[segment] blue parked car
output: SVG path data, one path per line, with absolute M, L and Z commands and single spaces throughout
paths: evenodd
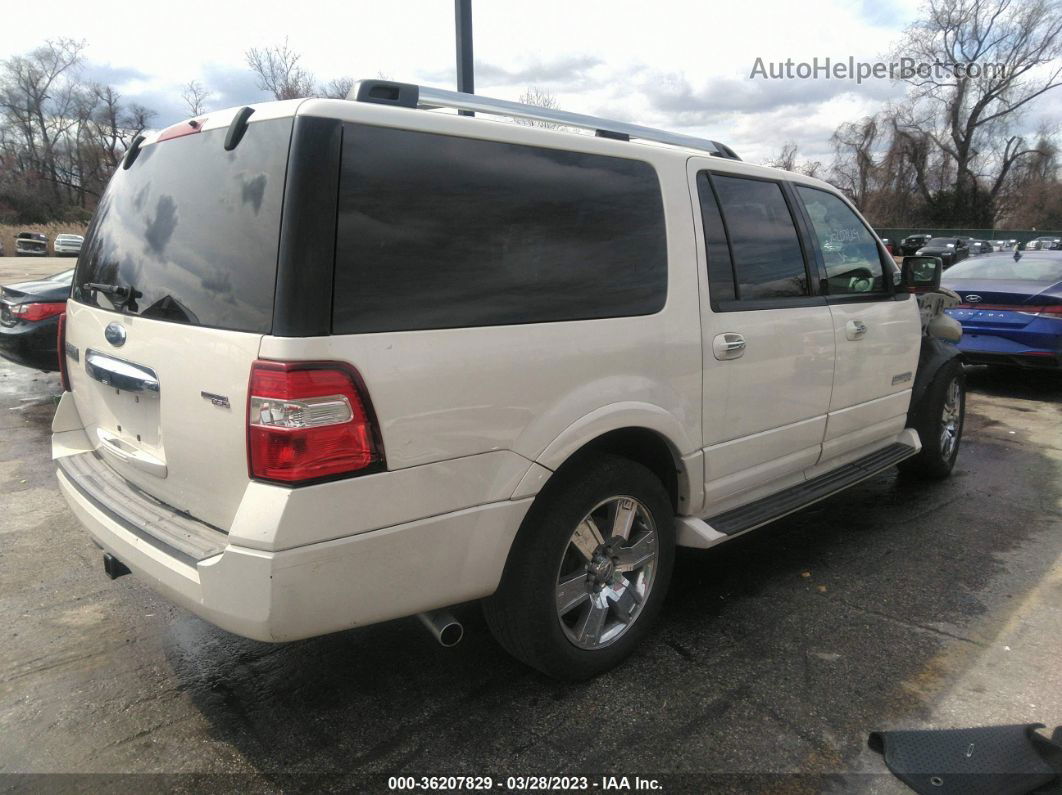
M 968 363 L 1047 368 L 1062 368 L 1062 251 L 1039 250 L 991 253 L 959 263 L 944 273 L 941 285 L 958 293 L 963 303 L 946 311 L 964 326 L 959 347 Z

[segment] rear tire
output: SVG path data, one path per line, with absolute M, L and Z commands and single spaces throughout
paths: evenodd
M 496 639 L 511 655 L 554 678 L 575 681 L 590 678 L 619 664 L 649 632 L 665 598 L 674 562 L 675 534 L 672 504 L 660 480 L 646 467 L 617 455 L 589 454 L 565 466 L 536 498 L 515 540 L 497 592 L 483 602 L 484 617 Z
M 899 468 L 903 473 L 933 480 L 947 478 L 953 469 L 959 450 L 964 422 L 965 400 L 965 378 L 961 362 L 957 359 L 952 359 L 942 367 L 932 381 L 918 406 L 912 408 L 909 425 L 918 431 L 923 447 L 919 454 L 900 463 Z

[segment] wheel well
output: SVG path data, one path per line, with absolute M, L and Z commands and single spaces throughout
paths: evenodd
M 644 428 L 631 427 L 608 432 L 588 442 L 568 459 L 558 471 L 565 469 L 574 461 L 587 453 L 608 453 L 624 457 L 641 464 L 657 475 L 665 487 L 675 511 L 679 511 L 682 497 L 679 492 L 680 474 L 677 459 L 666 439 L 654 431 Z

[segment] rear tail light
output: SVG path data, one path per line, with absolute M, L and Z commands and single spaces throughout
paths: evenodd
M 1058 319 L 1062 319 L 1062 305 L 1048 305 L 1050 306 L 1026 307 L 1022 307 L 1019 311 L 1024 314 L 1042 317 L 1049 317 Z
M 1062 304 L 1042 306 L 1020 305 L 978 304 L 963 303 L 956 306 L 955 309 L 1005 311 L 1012 311 L 1027 315 L 1062 319 Z
M 63 391 L 72 391 L 67 370 L 65 344 L 65 329 L 67 316 L 65 312 L 59 315 L 57 338 L 57 349 L 59 369 Z
M 31 303 L 18 305 L 12 307 L 11 311 L 14 316 L 26 322 L 36 322 L 53 316 L 60 315 L 65 311 L 65 301 L 63 302 Z
M 382 447 L 374 414 L 362 381 L 356 370 L 348 365 L 331 362 L 282 362 L 259 360 L 252 365 L 248 403 L 248 451 L 250 475 L 254 478 L 292 484 L 376 471 L 383 466 Z

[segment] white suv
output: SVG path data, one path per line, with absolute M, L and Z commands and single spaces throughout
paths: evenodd
M 112 577 L 130 569 L 174 601 L 230 632 L 282 642 L 416 614 L 453 640 L 446 606 L 482 598 L 489 624 L 505 648 L 555 677 L 584 678 L 616 664 L 645 635 L 665 596 L 676 545 L 708 548 L 900 463 L 934 478 L 949 473 L 962 429 L 963 381 L 954 346 L 925 336 L 908 282 L 939 279 L 939 262 L 920 260 L 905 281 L 871 228 L 834 188 L 818 180 L 741 162 L 722 144 L 597 119 L 402 84 L 367 80 L 346 100 L 288 101 L 212 113 L 134 143 L 102 200 L 81 252 L 63 334 L 66 388 L 54 421 L 53 451 L 62 493 L 102 549 Z M 586 135 L 425 110 L 445 106 L 597 129 Z

